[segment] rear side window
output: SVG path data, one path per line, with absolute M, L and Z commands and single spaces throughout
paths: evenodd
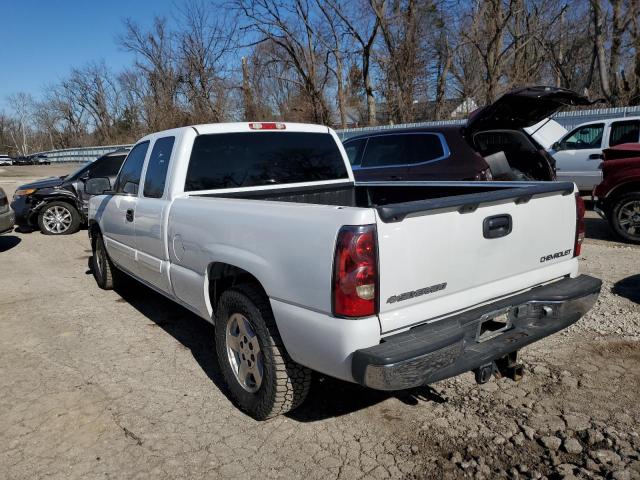
M 124 163 L 118 177 L 116 184 L 116 192 L 137 195 L 143 164 L 149 144 L 148 140 L 137 145 L 131 150 Z
M 354 167 L 360 166 L 362 158 L 362 152 L 366 143 L 366 138 L 347 142 L 344 146 L 347 155 L 350 163 Z
M 348 175 L 343 158 L 334 139 L 330 134 L 298 132 L 242 132 L 234 133 L 200 135 L 195 139 L 185 182 L 185 191 L 232 188 L 342 179 L 347 179 Z
M 443 144 L 439 136 L 434 134 L 412 134 L 407 136 L 407 150 L 411 155 L 410 159 L 411 163 L 421 163 L 441 158 L 445 155 Z
M 611 128 L 609 147 L 625 143 L 636 143 L 639 141 L 640 133 L 640 121 L 637 120 L 633 121 L 627 121 L 613 122 Z
M 150 198 L 161 198 L 164 193 L 167 171 L 174 143 L 175 136 L 159 138 L 154 144 L 149 160 L 145 176 L 143 195 Z
M 113 177 L 117 175 L 122 165 L 126 155 L 117 155 L 115 156 L 110 156 L 102 159 L 94 165 L 92 167 L 90 170 L 90 178 L 99 177 Z
M 405 139 L 406 135 L 383 135 L 379 136 L 370 137 L 366 146 L 362 163 L 362 167 L 380 167 L 405 165 L 409 163 L 405 152 Z

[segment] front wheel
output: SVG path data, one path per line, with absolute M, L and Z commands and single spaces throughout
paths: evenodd
M 72 206 L 65 202 L 60 202 L 56 201 L 48 204 L 43 207 L 38 216 L 38 225 L 42 233 L 46 235 L 66 235 L 74 233 L 79 230 L 81 221 L 78 211 Z
M 219 364 L 233 401 L 242 410 L 257 420 L 262 420 L 285 413 L 299 406 L 307 396 L 311 381 L 311 371 L 293 361 L 286 352 L 276 326 L 267 298 L 258 288 L 251 286 L 239 286 L 224 292 L 219 299 L 215 324 L 216 346 Z
M 627 241 L 635 243 L 640 243 L 640 192 L 632 192 L 622 195 L 613 202 L 608 216 L 610 225 L 616 234 Z

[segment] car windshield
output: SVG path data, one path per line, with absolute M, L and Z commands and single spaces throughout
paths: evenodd
M 65 177 L 65 180 L 75 180 L 78 176 L 84 172 L 84 170 L 93 162 L 85 162 L 80 165 L 80 166 Z

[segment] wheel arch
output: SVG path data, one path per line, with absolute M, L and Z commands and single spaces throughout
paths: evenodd
M 610 208 L 617 198 L 618 198 L 622 195 L 635 192 L 640 192 L 640 178 L 636 178 L 620 184 L 615 187 L 607 194 L 606 199 L 607 206 Z
M 223 292 L 234 286 L 244 284 L 250 284 L 256 287 L 268 299 L 268 295 L 264 286 L 257 276 L 245 269 L 225 262 L 216 261 L 209 264 L 207 268 L 206 279 L 209 305 L 214 315 L 216 310 L 219 299 Z

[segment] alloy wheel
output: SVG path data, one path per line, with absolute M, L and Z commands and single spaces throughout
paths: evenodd
M 72 215 L 68 208 L 58 205 L 50 207 L 43 213 L 43 224 L 46 230 L 54 234 L 63 234 L 69 229 L 72 223 Z
M 258 391 L 262 383 L 264 372 L 264 359 L 260 347 L 256 333 L 250 321 L 243 315 L 238 313 L 234 313 L 227 319 L 226 334 L 226 346 L 229 362 L 232 370 L 237 380 L 244 390 L 250 393 L 254 393 Z
M 640 200 L 630 200 L 622 205 L 618 210 L 617 219 L 620 228 L 626 232 L 630 236 L 640 238 Z

